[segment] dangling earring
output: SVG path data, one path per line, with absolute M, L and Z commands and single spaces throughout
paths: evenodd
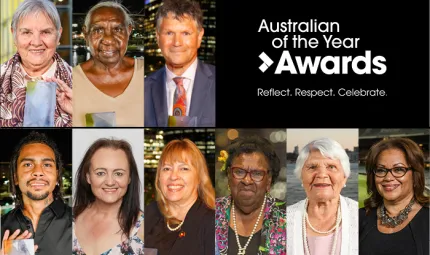
M 346 187 L 346 184 L 344 184 L 344 187 Z
M 228 191 L 230 192 L 231 191 L 230 188 L 229 183 L 228 185 Z
M 303 187 L 303 183 L 302 182 L 301 187 Z

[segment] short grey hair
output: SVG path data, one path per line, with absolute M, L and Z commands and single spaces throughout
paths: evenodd
M 119 9 L 123 14 L 125 19 L 125 24 L 128 28 L 129 25 L 134 26 L 134 22 L 132 18 L 131 18 L 129 14 L 129 10 L 118 1 L 102 1 L 92 7 L 91 8 L 87 14 L 84 21 L 84 25 L 86 29 L 85 33 L 89 32 L 90 21 L 92 16 L 94 12 L 95 11 L 100 8 L 107 7 Z
M 344 171 L 344 175 L 347 179 L 350 174 L 350 165 L 349 158 L 344 148 L 336 141 L 330 138 L 325 137 L 311 141 L 307 145 L 302 148 L 296 161 L 294 172 L 296 177 L 300 180 L 302 178 L 301 173 L 302 173 L 302 169 L 311 152 L 314 151 L 319 151 L 324 157 L 332 159 L 338 159 L 340 162 Z
M 16 39 L 17 27 L 19 22 L 23 19 L 32 14 L 41 13 L 47 15 L 54 25 L 58 33 L 58 37 L 60 36 L 61 22 L 59 14 L 57 9 L 55 5 L 51 1 L 47 0 L 24 0 L 19 6 L 15 12 L 12 19 L 11 27 L 13 31 L 14 38 Z

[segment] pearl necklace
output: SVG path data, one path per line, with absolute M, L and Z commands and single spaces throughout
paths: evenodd
M 305 212 L 303 216 L 302 224 L 303 228 L 303 242 L 305 250 L 305 255 L 310 255 L 309 247 L 308 244 L 307 239 L 306 222 L 308 222 L 311 229 L 318 233 L 324 233 L 324 231 L 315 231 L 314 229 L 306 219 L 307 219 L 307 212 L 308 200 L 306 197 L 305 204 Z M 338 206 L 337 217 L 335 226 L 335 230 L 333 244 L 330 255 L 335 255 L 337 245 L 337 241 L 341 219 L 340 201 L 339 200 Z M 328 230 L 331 231 L 327 233 L 329 233 L 332 231 Z
M 184 221 L 181 222 L 177 227 L 173 228 L 172 229 L 169 225 L 169 223 L 167 219 L 167 224 L 166 224 L 168 229 L 173 232 L 174 231 L 176 231 L 183 225 Z
M 249 244 L 255 232 L 261 217 L 264 210 L 265 205 L 266 201 L 266 194 L 264 197 L 263 203 L 260 210 L 256 223 L 255 223 L 252 231 L 250 236 L 249 236 L 248 240 L 243 248 L 242 247 L 240 243 L 239 236 L 237 230 L 236 222 L 235 211 L 234 200 L 232 203 L 232 210 L 233 222 L 234 230 L 238 247 L 238 255 L 245 255 L 245 251 Z
M 337 225 L 336 223 L 335 226 L 327 231 L 320 231 L 314 228 L 311 224 L 309 220 L 309 218 L 307 213 L 305 210 L 305 217 L 308 224 L 311 229 L 315 232 L 321 234 L 328 234 L 332 232 L 336 229 Z M 337 217 L 339 214 L 340 216 L 340 207 L 338 203 Z M 338 202 L 339 203 L 340 199 Z M 337 218 L 336 221 L 337 223 Z

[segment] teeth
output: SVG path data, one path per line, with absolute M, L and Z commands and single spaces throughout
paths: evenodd
M 43 50 L 31 50 L 29 51 L 39 53 L 45 51 Z

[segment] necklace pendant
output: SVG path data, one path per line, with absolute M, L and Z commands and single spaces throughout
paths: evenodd
M 239 248 L 238 255 L 245 255 L 245 248 Z

